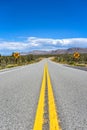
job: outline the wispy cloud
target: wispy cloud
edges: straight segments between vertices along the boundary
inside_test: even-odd
[[[4,50],[6,50],[10,52],[17,51],[23,52],[24,51],[29,51],[37,49],[42,50],[49,50],[61,48],[65,49],[63,48],[78,47],[87,47],[87,38],[77,38],[61,39],[57,39],[45,38],[31,37],[27,37],[26,39],[21,41],[21,42],[14,41],[10,41],[0,40],[0,51],[4,53],[5,53]]]

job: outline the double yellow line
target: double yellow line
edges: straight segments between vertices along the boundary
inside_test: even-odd
[[[44,113],[44,109],[45,103],[44,105],[45,101],[45,92],[46,84],[48,88],[48,99],[49,113],[49,130],[61,130],[61,128],[59,124],[59,121],[56,108],[55,101],[52,88],[50,77],[48,70],[48,66],[46,65],[45,64],[43,77],[42,84],[40,92],[40,95],[37,108],[35,120],[33,130],[43,130],[43,125],[44,121],[43,117]],[[47,84],[45,83],[47,82]]]

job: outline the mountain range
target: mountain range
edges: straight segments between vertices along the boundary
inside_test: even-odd
[[[67,49],[60,49],[48,51],[35,50],[30,52],[24,53],[24,52],[20,54],[23,55],[29,55],[27,54],[39,55],[52,54],[52,55],[61,54],[73,54],[75,52],[83,53],[87,53],[87,48],[71,48]]]

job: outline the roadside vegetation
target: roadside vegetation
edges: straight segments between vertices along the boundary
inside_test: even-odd
[[[30,54],[31,55],[21,56],[21,55],[16,58],[15,59],[14,54],[11,55],[13,56],[1,56],[0,54],[0,69],[2,69],[14,67],[19,66],[26,65],[40,61],[42,59],[40,57]]]
[[[75,58],[73,54],[59,54],[61,55],[56,55],[53,59],[53,61],[64,64],[67,64],[75,66],[87,66],[87,54],[79,54],[81,55],[77,58]]]
[[[17,57],[14,56],[14,52],[11,56],[4,56],[0,55],[0,69],[2,69],[14,67],[19,66],[26,65],[37,62],[43,59],[44,58],[49,58],[53,61],[60,63],[65,64],[76,66],[80,66],[84,67],[85,65],[87,68],[87,54],[79,54],[81,55],[77,58],[74,57],[74,54],[65,54],[51,55],[48,54],[44,55],[31,55],[33,54],[25,55],[20,55]]]

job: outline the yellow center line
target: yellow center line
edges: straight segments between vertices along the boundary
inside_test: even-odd
[[[46,81],[47,79],[48,94],[48,99],[49,113],[49,130],[61,130],[61,128],[59,124],[59,121],[57,113],[55,101],[52,88],[50,77],[48,70],[48,66],[46,65],[45,64],[43,78],[41,88],[39,100],[37,108],[36,115],[35,119],[34,126],[33,130],[43,130],[43,125],[44,121],[43,117],[44,111],[45,102],[44,104],[45,100],[45,95]]]
[[[57,113],[55,101],[52,88],[50,77],[48,70],[48,66],[47,68],[47,79],[48,93],[48,98],[49,112],[49,117],[50,123],[49,121],[50,126],[49,124],[50,128],[50,130],[61,130],[61,128],[59,124],[59,121]]]
[[[44,71],[42,83],[40,94],[39,100],[36,113],[35,121],[33,130],[42,130],[43,122],[44,106],[45,97],[44,99],[45,95],[45,91],[46,83],[46,65],[44,68]]]

